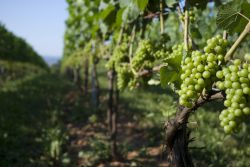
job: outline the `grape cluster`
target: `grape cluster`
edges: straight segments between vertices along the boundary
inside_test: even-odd
[[[204,52],[207,53],[219,54],[220,55],[222,54],[223,55],[225,54],[227,45],[228,45],[228,41],[225,39],[223,39],[221,35],[217,35],[217,36],[207,40],[207,45],[208,46],[204,47]]]
[[[119,68],[121,62],[122,63],[127,62],[129,61],[128,54],[128,50],[129,48],[127,40],[123,40],[123,42],[119,45],[117,45],[114,49],[112,56],[107,64],[108,69],[113,67],[113,64],[115,68]]]
[[[167,63],[167,60],[173,58],[182,57],[184,49],[184,45],[182,44],[177,44],[172,47],[172,51],[171,54],[168,50],[167,52],[167,49],[161,49],[157,50],[154,54],[154,57],[157,59],[162,59],[164,61],[165,59]]]
[[[123,64],[125,65],[121,65],[120,68],[117,69],[117,85],[119,90],[124,90],[129,84],[130,86],[130,82],[133,80],[134,76],[129,66],[129,64]]]
[[[132,60],[132,68],[138,71],[143,68],[152,68],[153,66],[153,62],[155,61],[154,52],[154,48],[152,44],[149,40],[141,40],[139,43],[138,47]]]
[[[179,102],[182,105],[190,108],[197,99],[198,99],[199,93],[202,93],[203,88],[211,89],[213,83],[216,79],[215,75],[217,70],[219,69],[219,64],[223,61],[223,57],[219,57],[212,53],[207,54],[209,53],[202,54],[201,52],[197,51],[193,51],[191,57],[186,57],[182,65],[182,69],[183,73],[181,75],[181,80],[183,81],[181,85],[181,89],[179,92],[180,97]]]
[[[195,22],[196,18],[195,20],[195,14],[194,10],[189,10],[188,13],[189,20],[191,23]],[[180,14],[180,18],[184,23],[185,17],[185,16],[183,13],[181,16]]]
[[[182,44],[177,44],[172,47],[172,52],[173,53],[169,54],[168,58],[175,58],[181,56],[182,57],[184,49],[184,45]]]
[[[117,85],[119,90],[124,90],[134,79],[134,75],[132,71],[131,70],[129,60],[128,52],[129,48],[129,43],[128,38],[125,34],[121,43],[121,44],[115,46],[112,56],[107,64],[107,68],[111,69],[114,67],[117,74]]]
[[[155,58],[156,59],[160,60],[158,59],[164,59],[168,57],[169,57],[169,52],[164,49],[159,49],[156,51],[155,52],[153,55]]]
[[[246,63],[242,64],[241,60],[237,59],[232,62],[234,63],[228,66],[229,67],[224,67],[222,70],[217,72],[216,75],[217,78],[221,80],[216,83],[217,87],[222,90],[225,90],[226,95],[226,99],[224,102],[224,107],[228,107],[222,111],[219,117],[220,121],[221,121],[221,125],[226,133],[230,133],[234,131],[235,131],[242,121],[245,115],[250,115],[250,102],[249,104],[250,96],[250,65]]]

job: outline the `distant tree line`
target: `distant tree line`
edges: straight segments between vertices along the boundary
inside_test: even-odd
[[[16,61],[21,62],[32,63],[30,64],[38,65],[38,66],[46,68],[48,66],[47,65],[40,55],[34,51],[32,47],[23,39],[19,37],[16,36],[16,35],[9,31],[7,29],[1,22],[0,25],[0,60]]]

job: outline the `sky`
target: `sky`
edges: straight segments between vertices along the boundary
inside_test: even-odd
[[[62,56],[63,50],[63,37],[65,29],[65,21],[68,15],[67,12],[67,5],[66,0],[0,0],[0,22],[4,24],[7,28],[9,30],[18,36],[24,38],[34,49],[37,52],[42,56],[51,56],[58,57]]]

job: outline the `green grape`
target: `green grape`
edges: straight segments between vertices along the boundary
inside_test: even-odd
[[[214,81],[217,80],[216,76],[216,70],[220,68],[219,66],[220,60],[218,60],[216,55],[213,53],[207,53],[203,54],[202,52],[198,51],[192,51],[191,55],[186,57],[183,61],[182,64],[182,71],[181,78],[182,82],[181,86],[181,90],[179,93],[181,102],[180,104],[185,106],[188,107],[192,106],[193,103],[196,102],[199,96],[203,89],[207,89],[210,90]],[[224,83],[220,83],[220,87],[224,87]],[[182,85],[188,85],[189,90],[187,90],[185,86]],[[221,79],[224,76],[222,75]]]
[[[224,86],[226,95],[226,99],[224,102],[224,106],[227,107],[226,111],[230,111],[229,115],[223,111],[221,113],[219,117],[221,126],[223,126],[226,133],[230,133],[237,130],[244,117],[250,114],[250,105],[247,99],[250,99],[250,80],[248,77],[249,73],[249,69],[248,71],[250,65],[246,63],[242,64],[241,60],[238,59],[234,60],[232,65],[230,65],[227,67],[223,67],[222,71],[218,71],[215,76],[221,81],[217,81],[216,85],[221,89],[219,85],[224,82]]]
[[[207,53],[211,53],[218,54],[221,56],[217,58],[220,59],[218,60],[223,61],[223,56],[221,55],[224,55],[226,51],[226,48],[228,44],[227,40],[223,39],[220,35],[217,35],[217,36],[207,40],[207,46],[204,47],[204,51]]]
[[[128,53],[129,47],[128,43],[129,43],[127,35],[123,35],[122,41],[120,45],[116,45],[116,47],[115,47],[111,58],[108,62],[106,67],[110,69],[114,67],[117,74],[117,85],[119,90],[124,90],[128,85],[131,80],[133,80],[134,76],[134,75],[132,72],[130,67]]]
[[[250,53],[246,53],[244,57],[244,59],[248,62],[250,62]]]
[[[216,77],[220,79],[224,78],[223,77],[223,72],[222,71],[218,71],[216,74]]]
[[[148,40],[141,40],[139,43],[138,47],[132,60],[132,68],[138,71],[143,68],[151,68],[153,67],[153,63],[155,60],[154,53],[154,49],[152,43]]]
[[[128,64],[121,66],[118,68],[117,69],[117,85],[119,90],[123,90],[127,87],[129,82],[134,78],[134,76]]]

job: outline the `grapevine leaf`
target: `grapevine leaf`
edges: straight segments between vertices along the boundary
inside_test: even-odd
[[[201,39],[202,37],[202,36],[198,28],[196,27],[191,26],[190,30],[192,38],[193,37],[194,38]]]
[[[165,0],[165,2],[168,7],[172,7],[177,3],[179,2],[176,0]]]
[[[175,71],[179,71],[180,69],[181,64],[183,57],[181,53],[180,55],[178,55],[174,57],[167,60],[168,65],[172,67],[171,68],[175,70]]]
[[[127,7],[131,2],[131,0],[119,0],[119,4],[121,8]]]
[[[122,20],[123,13],[125,9],[126,8],[122,8],[118,10],[120,11],[117,12],[116,19],[116,26],[119,27],[121,26],[123,19]]]
[[[104,19],[108,17],[109,16],[111,12],[115,10],[115,7],[112,5],[108,5],[101,13],[100,15],[102,19]]]
[[[160,70],[160,78],[161,86],[164,88],[166,88],[168,84],[174,82],[178,77],[178,72],[170,68],[170,66],[163,66]]]
[[[130,3],[130,5],[126,7],[122,15],[123,22],[124,21],[130,21],[134,20],[139,16],[140,12],[141,11],[137,8],[138,7],[132,4],[134,3]]]
[[[221,6],[219,9],[219,11],[216,20],[218,27],[228,31],[230,33],[238,33],[242,31],[244,29],[250,18],[250,4],[245,0],[241,0],[239,1],[233,1]]]
[[[146,7],[148,3],[148,0],[134,0],[134,2],[141,11],[143,11]]]

